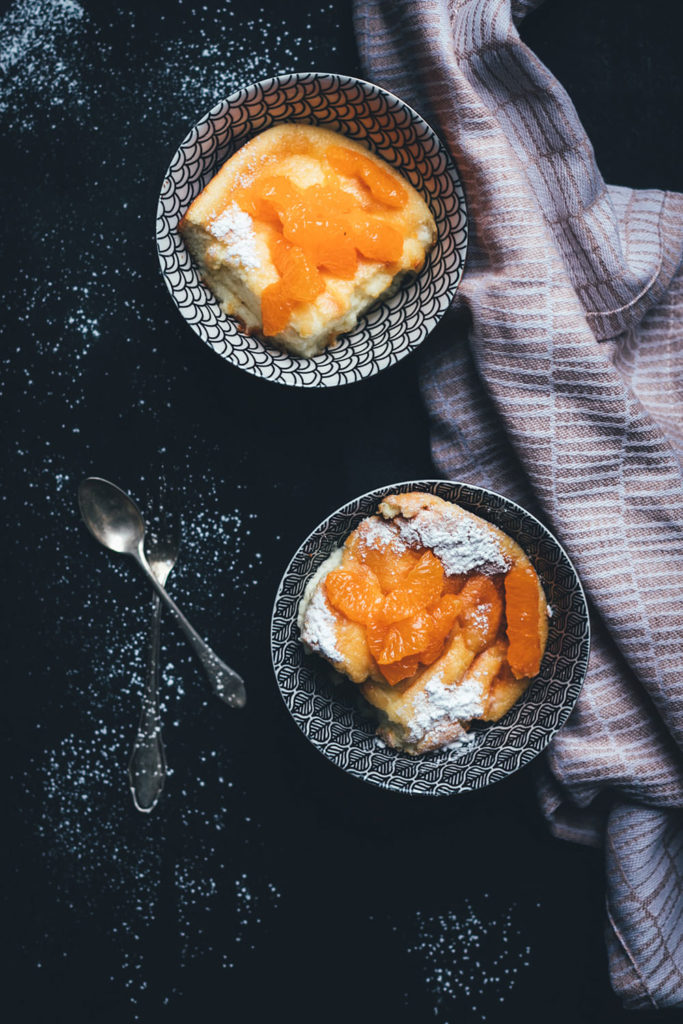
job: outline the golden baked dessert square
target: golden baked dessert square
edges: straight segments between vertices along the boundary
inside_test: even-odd
[[[424,199],[396,170],[354,140],[314,125],[280,124],[250,140],[227,161],[191,205],[178,227],[199,269],[204,282],[216,296],[224,312],[237,319],[244,328],[299,356],[308,357],[319,353],[352,327],[371,306],[394,293],[405,279],[419,272],[436,238],[436,224]]]
[[[308,584],[299,609],[299,625],[302,642],[355,684],[378,718],[377,734],[386,744],[414,755],[464,743],[472,721],[497,721],[513,706],[539,672],[548,637],[548,604],[538,576],[523,549],[500,529],[455,504],[428,493],[413,492],[388,496],[379,505],[377,515],[364,519],[341,547],[330,555]]]

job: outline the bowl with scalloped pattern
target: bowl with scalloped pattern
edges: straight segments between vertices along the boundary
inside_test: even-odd
[[[336,386],[359,381],[390,367],[416,349],[447,311],[463,274],[467,244],[467,218],[464,193],[455,165],[440,139],[424,120],[398,97],[370,83],[343,75],[314,72],[282,75],[244,87],[216,105],[195,124],[173,156],[162,185],[157,208],[156,241],[162,275],[177,308],[194,332],[218,355],[251,374],[285,385],[307,387]],[[194,199],[233,153],[254,136],[282,122],[319,125],[360,142],[395,168],[420,192],[432,211],[437,227],[437,239],[421,272],[390,298],[370,308],[353,329],[319,355],[301,359],[245,332],[237,321],[223,312],[215,297],[203,283],[177,226]]]
[[[447,795],[475,790],[508,777],[541,753],[568,718],[578,698],[588,664],[590,629],[586,600],[577,573],[562,546],[541,522],[519,505],[502,495],[470,484],[438,480],[420,480],[396,484],[371,491],[342,506],[316,527],[297,550],[284,574],[275,601],[271,625],[271,650],[275,676],[282,698],[299,729],[322,754],[349,774],[380,787],[410,794]],[[525,550],[541,580],[551,611],[547,644],[539,673],[523,695],[500,721],[475,725],[473,740],[464,747],[412,756],[380,744],[375,735],[376,719],[366,711],[353,683],[335,681],[329,665],[315,654],[307,653],[298,633],[297,613],[306,585],[323,561],[338,548],[365,517],[376,513],[378,505],[388,494],[423,490],[455,503],[503,530]]]

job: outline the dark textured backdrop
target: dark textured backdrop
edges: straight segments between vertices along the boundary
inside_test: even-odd
[[[384,793],[346,777],[317,754],[291,723],[274,685],[268,650],[269,612],[280,575],[303,536],[334,507],[374,486],[432,474],[425,417],[418,396],[415,357],[363,385],[315,393],[278,388],[241,374],[204,348],[176,313],[158,272],[153,239],[155,203],[167,162],[191,123],[232,88],[279,71],[317,69],[359,74],[348,3],[132,3],[126,7],[72,0],[17,0],[0,8],[0,109],[3,137],[3,427],[12,444],[1,497],[4,516],[5,843],[9,951],[4,996],[10,1020],[67,1022],[181,1021],[211,1013],[242,1022],[295,1013],[299,1021],[491,1021],[624,1022],[630,1019],[610,993],[602,937],[601,855],[551,839],[535,804],[533,766],[484,794],[436,801]],[[680,3],[636,0],[550,0],[524,23],[524,37],[568,89],[594,142],[599,166],[610,183],[683,190],[681,152]],[[164,625],[164,718],[170,776],[161,804],[148,819],[133,811],[124,774],[138,708],[150,600],[134,568],[96,546],[78,522],[74,492],[82,475],[107,475],[135,495],[152,516],[159,477],[164,475],[184,516],[183,552],[169,587],[200,629],[247,680],[251,700],[243,714],[216,705],[181,641]],[[644,1014],[642,1024],[673,1019],[673,1015]]]

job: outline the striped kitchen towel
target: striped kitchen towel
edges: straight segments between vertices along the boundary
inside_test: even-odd
[[[465,185],[471,229],[467,268],[454,308],[428,347],[422,365],[422,389],[431,420],[433,456],[441,474],[498,490],[538,512],[566,547],[581,576],[592,607],[593,643],[588,675],[576,710],[549,748],[539,784],[542,807],[556,836],[605,846],[607,880],[606,927],[612,984],[631,1008],[683,1006],[683,480],[683,195],[605,186],[590,145],[566,92],[520,39],[515,24],[535,3],[507,0],[355,0],[355,25],[367,77],[409,101],[439,132],[453,154]]]

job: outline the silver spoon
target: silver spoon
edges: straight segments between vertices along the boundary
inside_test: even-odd
[[[193,628],[152,572],[144,553],[145,525],[138,507],[129,496],[109,481],[95,477],[89,477],[81,482],[78,489],[78,499],[80,511],[85,524],[94,537],[106,547],[114,551],[132,556],[139,564],[183,631],[203,667],[215,694],[231,707],[240,708],[246,704],[246,693],[243,679],[222,661]]]
[[[149,814],[157,804],[164,787],[167,771],[159,705],[158,686],[160,651],[160,624],[161,602],[156,592],[153,597],[153,603],[147,665],[138,727],[128,766],[129,783],[134,804],[139,811]],[[148,533],[145,543],[145,553],[150,567],[160,583],[164,585],[178,557],[179,545],[179,530],[173,527],[162,540]]]

